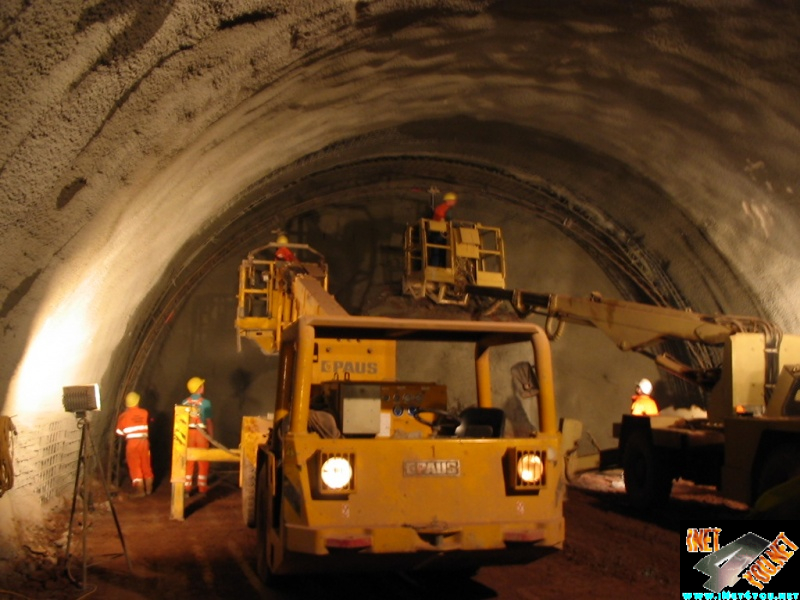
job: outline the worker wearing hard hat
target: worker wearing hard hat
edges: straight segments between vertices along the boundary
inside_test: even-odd
[[[278,260],[288,262],[299,262],[294,253],[286,245],[289,241],[286,235],[280,234],[277,239],[276,242],[279,246],[275,253],[275,258]]]
[[[203,396],[205,380],[199,377],[193,377],[187,381],[187,388],[190,394],[181,404],[190,408],[189,417],[189,428],[188,447],[206,448],[210,446],[209,438],[213,438],[213,427],[211,402]],[[184,491],[187,495],[193,493],[195,464],[197,467],[197,488],[200,493],[206,493],[208,489],[208,480],[210,464],[208,461],[186,461],[185,485]]]
[[[447,192],[444,196],[442,202],[434,208],[432,220],[438,222],[442,222],[450,219],[449,211],[458,203],[458,196],[453,192]],[[440,267],[447,267],[447,251],[443,248],[439,247],[435,247],[430,250],[429,262],[431,266]],[[448,242],[447,238],[443,232],[435,231],[428,236],[428,242],[437,246],[446,246]]]
[[[659,411],[657,404],[651,396],[653,385],[649,379],[644,378],[639,381],[636,388],[635,393],[632,397],[631,412],[632,415],[647,416],[657,415]]]
[[[140,395],[133,391],[126,395],[125,402],[126,408],[120,415],[117,422],[116,433],[126,439],[126,460],[134,491],[134,496],[142,496],[152,493],[153,479],[149,440],[149,414],[147,410],[139,406],[140,400]]]
[[[438,205],[434,210],[433,217],[433,221],[442,221],[447,220],[449,216],[448,213],[457,204],[458,200],[457,194],[453,192],[447,192],[443,198],[443,202]]]

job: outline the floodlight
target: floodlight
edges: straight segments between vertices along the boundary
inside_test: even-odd
[[[100,409],[101,403],[98,384],[89,384],[91,385],[68,386],[63,387],[63,405],[66,412],[79,413]]]
[[[70,551],[74,520],[78,495],[83,499],[83,523],[82,530],[83,566],[81,588],[86,589],[87,569],[87,533],[89,528],[84,525],[88,522],[89,498],[89,479],[91,474],[87,469],[89,458],[98,456],[90,431],[90,420],[86,415],[87,411],[99,410],[101,405],[99,390],[99,385],[95,384],[63,387],[63,403],[65,411],[74,413],[81,433],[80,452],[78,457],[76,475],[66,545],[66,556],[67,576],[74,583],[79,583],[73,576],[70,569],[71,555]],[[125,556],[131,571],[132,567],[107,482],[99,461],[94,460],[94,468],[98,469],[114,519]]]

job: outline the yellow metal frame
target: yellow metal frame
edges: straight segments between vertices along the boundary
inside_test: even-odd
[[[418,299],[426,297],[439,304],[467,305],[470,294],[464,290],[467,284],[478,286],[504,288],[506,275],[505,254],[501,229],[471,222],[434,221],[430,219],[421,219],[415,224],[407,227],[404,238],[404,292]],[[444,259],[444,264],[433,264],[432,256],[438,251]],[[436,236],[442,236],[446,241],[442,244],[436,240]]]
[[[235,324],[237,331],[237,349],[241,349],[241,338],[253,340],[265,354],[274,354],[280,346],[282,329],[302,314],[344,314],[344,311],[328,293],[328,268],[322,256],[307,244],[281,244],[271,243],[250,252],[239,268],[238,303]],[[274,256],[274,252],[283,245],[299,253],[310,253],[318,259],[311,262],[289,263],[271,258],[258,258],[264,256]],[[303,286],[299,289],[294,284],[297,279],[303,279]]]
[[[171,478],[171,502],[170,517],[174,520],[184,520],[185,516],[185,496],[184,498],[186,467],[187,461],[232,462],[240,462],[239,450],[231,451],[215,448],[204,449],[188,447],[189,417],[190,408],[182,405],[175,405],[174,410]]]

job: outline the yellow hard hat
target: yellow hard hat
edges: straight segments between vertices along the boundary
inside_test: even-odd
[[[277,238],[277,243],[280,244],[285,244],[289,243],[289,238],[285,235],[279,235]]]
[[[140,395],[137,393],[132,391],[127,394],[125,399],[125,403],[127,408],[138,406],[140,401]]]
[[[445,202],[456,201],[458,200],[457,194],[453,192],[448,192],[444,195],[443,199]]]
[[[187,387],[188,391],[192,394],[196,393],[204,384],[205,380],[199,377],[193,377],[187,381]]]

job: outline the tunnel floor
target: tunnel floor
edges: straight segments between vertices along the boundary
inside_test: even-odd
[[[299,599],[326,596],[330,590],[338,590],[337,597],[405,599],[427,598],[473,600],[492,598],[562,600],[566,591],[574,597],[617,598],[632,594],[650,598],[676,598],[680,591],[680,518],[739,519],[745,514],[737,507],[723,504],[711,489],[676,482],[669,505],[656,511],[637,512],[627,507],[618,471],[583,475],[569,488],[565,509],[567,535],[564,550],[527,565],[482,568],[473,578],[436,575],[382,574],[303,577],[275,589],[263,586],[255,575],[255,531],[243,526],[240,494],[235,471],[217,473],[209,494],[190,500],[184,521],[170,520],[170,483],[162,483],[149,498],[131,498],[124,487],[112,499],[133,570],[129,569],[109,503],[98,493],[88,521],[86,575],[84,584],[82,554],[81,510],[75,512],[69,569],[64,568],[64,544],[70,509],[62,513],[55,543],[59,557],[57,565],[17,571],[11,588],[19,598],[61,600],[85,598],[112,598],[116,600],[173,599],[190,597],[219,598]]]

